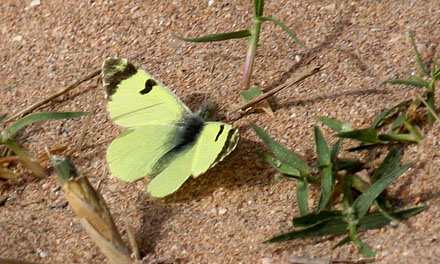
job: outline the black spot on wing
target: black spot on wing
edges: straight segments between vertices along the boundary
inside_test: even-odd
[[[224,130],[224,125],[220,125],[220,129],[217,135],[216,136],[215,141],[216,143],[218,139]]]
[[[110,58],[105,60],[102,69],[102,75],[104,86],[106,87],[107,95],[110,96],[115,93],[120,82],[131,77],[132,76],[137,73],[136,67],[128,61],[117,58]]]
[[[148,79],[145,83],[145,88],[138,92],[143,95],[149,93],[153,88],[153,87],[157,85],[157,82],[152,79]]]

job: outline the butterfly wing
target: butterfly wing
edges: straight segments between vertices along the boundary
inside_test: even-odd
[[[169,125],[146,125],[133,129],[129,129],[123,132],[113,140],[107,150],[106,156],[110,171],[119,178],[126,181],[132,182],[147,176],[154,176],[153,169],[154,164],[166,153],[174,146],[172,138],[176,127]]]
[[[176,157],[170,164],[149,183],[147,190],[152,196],[159,197],[164,197],[176,191],[191,175],[197,177],[205,172],[220,161],[235,149],[238,141],[238,131],[228,124],[217,122],[207,122],[203,128],[196,142],[180,153]]]
[[[190,110],[169,90],[164,85],[142,70],[138,69],[125,59],[109,58],[104,61],[102,68],[103,83],[106,88],[109,101],[108,104],[108,110],[113,121],[119,125],[126,127],[138,127],[146,125],[157,125],[172,124],[182,119],[185,115],[190,113]]]
[[[107,151],[107,159],[111,173],[121,179],[127,181],[134,181],[147,176],[154,176],[153,166],[158,159],[173,147],[174,138],[177,122],[191,111],[175,97],[173,93],[147,73],[135,67],[125,59],[109,58],[104,61],[102,68],[103,83],[107,91],[108,101],[108,110],[113,121],[119,125],[130,128],[112,141]]]

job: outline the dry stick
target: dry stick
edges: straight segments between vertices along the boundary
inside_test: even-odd
[[[96,70],[84,78],[80,80],[76,81],[64,89],[46,98],[41,101],[36,103],[25,109],[7,118],[6,121],[9,121],[17,117],[19,117],[26,114],[31,112],[41,106],[58,97],[66,93],[80,85],[80,84],[89,80],[93,78],[101,73],[101,69],[97,70]]]
[[[83,143],[87,130],[90,125],[92,117],[94,113],[96,106],[97,100],[96,91],[93,96],[91,104],[89,108],[89,110],[90,114],[88,115],[87,116],[80,135],[78,138],[76,146],[76,151],[79,152],[80,152],[83,145]]]
[[[427,108],[430,113],[434,116],[437,121],[440,121],[440,119],[436,112],[431,109],[431,108],[425,100],[419,95],[417,95],[417,97]]]
[[[235,113],[241,110],[245,110],[251,107],[272,96],[282,90],[307,78],[310,76],[315,74],[320,71],[323,67],[323,65],[314,64],[314,65],[307,67],[303,69],[298,73],[296,75],[292,80],[287,82],[287,83],[281,85],[276,88],[269,91],[252,100],[247,103],[232,110],[231,113]]]
[[[136,241],[135,236],[130,226],[129,222],[127,218],[125,218],[125,229],[127,233],[131,249],[134,256],[136,260],[140,260],[141,258],[138,246]]]

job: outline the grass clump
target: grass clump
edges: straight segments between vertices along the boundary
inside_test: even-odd
[[[376,229],[388,225],[394,221],[407,218],[420,212],[426,208],[425,206],[393,211],[389,211],[390,203],[385,199],[383,192],[389,184],[409,169],[414,162],[406,163],[400,167],[402,151],[398,149],[392,149],[371,176],[369,183],[363,180],[355,174],[364,169],[363,163],[356,159],[342,159],[339,155],[344,138],[340,137],[336,144],[330,147],[325,140],[319,127],[314,128],[316,151],[319,163],[317,168],[320,172],[320,177],[313,177],[310,173],[310,168],[296,155],[274,140],[263,130],[251,123],[253,129],[273,154],[257,153],[257,155],[272,165],[284,176],[299,182],[296,190],[297,204],[300,216],[292,220],[295,230],[274,237],[264,242],[266,243],[281,242],[291,240],[345,234],[347,235],[334,247],[341,246],[349,242],[353,242],[365,256],[374,257],[376,253],[359,238],[359,230],[366,229]],[[310,184],[320,185],[320,197],[315,209],[311,210],[308,203],[308,189]],[[332,128],[341,132],[351,130],[351,125],[340,122],[330,122]],[[342,209],[337,205],[338,200],[342,200]],[[373,204],[377,210],[372,210]]]
[[[20,119],[7,128],[6,130],[0,131],[1,135],[0,140],[0,145],[4,145],[18,157],[18,161],[22,163],[25,167],[31,170],[33,174],[39,177],[43,177],[46,176],[46,170],[37,163],[31,159],[28,155],[19,145],[13,138],[16,133],[20,130],[26,126],[36,122],[61,119],[68,119],[83,116],[88,114],[88,112],[41,112],[28,115]],[[0,167],[0,177],[8,179],[15,177],[15,173],[10,170],[6,168]],[[2,116],[1,121],[7,116]]]

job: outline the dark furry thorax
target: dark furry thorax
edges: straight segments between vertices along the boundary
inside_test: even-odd
[[[184,118],[183,122],[179,123],[179,130],[176,137],[176,146],[174,149],[178,151],[181,148],[196,141],[197,138],[202,130],[204,125],[205,125],[205,120],[204,122],[203,118],[198,115],[194,114],[190,114]]]

